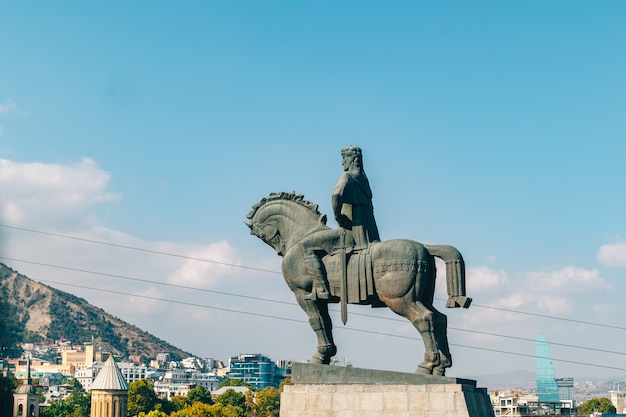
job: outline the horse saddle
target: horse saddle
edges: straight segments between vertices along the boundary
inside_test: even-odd
[[[347,302],[350,304],[357,304],[370,305],[373,307],[385,307],[385,304],[378,298],[375,288],[372,260],[370,254],[370,245],[368,248],[360,251],[350,251],[346,253],[347,277],[347,291],[348,297]],[[322,260],[325,266],[331,295],[339,298],[341,294],[341,282],[343,278],[343,272],[341,269],[342,261],[340,257],[345,255],[340,251],[335,253],[326,255]]]

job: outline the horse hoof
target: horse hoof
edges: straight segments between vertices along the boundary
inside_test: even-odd
[[[441,367],[437,367],[433,369],[432,374],[432,375],[439,376],[445,376],[445,368]]]
[[[452,366],[452,362],[451,358],[447,356],[440,352],[439,353],[440,363],[436,366],[433,368],[432,373],[434,375],[441,376],[445,376],[445,372],[446,368],[448,368]]]
[[[432,373],[430,369],[418,366],[418,367],[415,372],[417,374],[431,375]]]
[[[323,362],[323,358],[316,355],[313,355],[310,361],[311,364],[324,364]]]
[[[337,350],[336,346],[333,344],[324,345],[318,346],[317,353],[312,356],[310,363],[317,364],[330,364],[331,358],[336,354]]]
[[[449,297],[446,303],[446,307],[449,308],[464,308],[468,309],[471,304],[472,300],[473,299],[465,296],[449,296]]]
[[[424,361],[418,365],[416,373],[425,374],[433,374],[433,369],[441,365],[440,356],[438,352],[427,352],[424,356]]]

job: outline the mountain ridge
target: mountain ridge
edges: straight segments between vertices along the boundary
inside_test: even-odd
[[[6,304],[2,310],[9,312],[10,317],[6,319],[8,330],[13,329],[15,341],[29,343],[53,343],[58,340],[68,340],[76,343],[95,342],[102,348],[110,350],[116,357],[127,358],[131,355],[139,355],[143,358],[155,358],[158,353],[167,352],[176,360],[193,355],[151,334],[108,313],[101,308],[90,304],[84,299],[33,280],[0,262],[0,301]]]

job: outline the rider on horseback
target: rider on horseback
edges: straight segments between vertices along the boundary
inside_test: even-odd
[[[361,148],[355,146],[351,146],[342,150],[342,163],[344,172],[340,177],[332,195],[332,205],[334,214],[339,226],[346,230],[355,242],[355,251],[367,248],[369,242],[380,241],[379,235],[373,211],[372,198],[372,192],[366,175],[363,168]]]
[[[329,299],[331,295],[321,259],[324,255],[332,253],[340,248],[340,233],[345,233],[345,246],[354,250],[362,250],[368,248],[368,243],[380,240],[378,231],[373,212],[372,195],[368,180],[363,168],[361,148],[354,146],[342,149],[342,163],[344,172],[340,177],[332,195],[332,206],[335,217],[339,225],[339,229],[326,230],[311,234],[300,241],[299,246],[305,257],[305,263],[307,271],[313,279],[313,286],[311,294],[311,299]]]

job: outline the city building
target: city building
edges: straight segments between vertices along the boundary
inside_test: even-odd
[[[557,378],[556,381],[559,393],[559,400],[564,401],[575,401],[574,379],[570,377],[565,377],[563,378]]]
[[[249,384],[254,387],[261,389],[269,386],[278,387],[283,380],[290,374],[290,368],[280,368],[277,364],[267,357],[260,354],[242,354],[230,358],[228,371],[225,376],[232,379],[239,379]]]
[[[495,392],[491,397],[491,401],[495,417],[528,417],[540,415],[556,415],[569,416],[577,414],[577,410],[574,405],[574,401],[570,401],[566,400],[554,402],[539,402],[537,394],[499,393]]]
[[[104,362],[110,354],[106,352],[97,351],[95,346],[91,344],[86,344],[82,350],[74,349],[70,349],[62,350],[61,354],[62,364],[64,366],[72,366],[76,369],[82,369],[97,361]]]
[[[68,378],[59,372],[51,372],[31,371],[30,373],[32,379],[38,380],[39,385],[43,386],[60,385]],[[14,372],[16,378],[22,380],[27,378],[27,371]]]
[[[162,368],[171,361],[171,355],[168,353],[160,353],[156,355],[156,360],[160,368],[161,367]]]
[[[7,362],[14,369],[14,373],[19,374],[19,373],[26,374],[27,365],[29,364],[32,373],[35,372],[43,372],[60,373],[66,376],[71,376],[76,368],[72,365],[64,365],[51,363],[29,355],[28,359],[24,358],[8,359]]]
[[[536,377],[538,402],[543,403],[559,403],[559,387],[558,387],[555,379],[553,366],[550,357],[549,346],[544,336],[537,333],[536,338]]]
[[[128,393],[129,387],[116,364],[112,356],[110,355],[91,386],[91,412],[90,417],[127,417],[128,399]]]
[[[74,372],[74,378],[80,383],[84,390],[88,392],[91,391],[91,387],[98,374],[103,367],[104,363],[100,362],[95,362],[84,368],[79,369]]]
[[[330,364],[331,366],[348,367],[352,367],[352,365],[350,361],[348,361],[348,359],[344,357],[332,357],[331,360]]]
[[[570,377],[555,379],[554,370],[550,357],[549,346],[544,336],[537,334],[536,339],[536,394],[521,394],[517,392],[508,394],[494,393],[491,400],[495,416],[522,417],[540,415],[573,415],[577,413],[574,388],[574,380]]]
[[[511,395],[502,395],[496,392],[491,398],[491,401],[495,417],[507,416],[508,417],[518,417],[530,415],[527,398],[521,397],[517,394]]]
[[[154,382],[154,390],[160,398],[166,398],[169,400],[175,396],[186,396],[191,389],[196,386],[203,386],[209,391],[217,390],[220,380],[215,373],[208,372],[200,372],[190,369],[174,368],[166,371],[164,375]]]
[[[65,400],[71,393],[74,387],[70,384],[65,383],[60,385],[53,385],[47,386],[44,392],[45,399],[43,403],[40,403],[40,406],[48,407],[53,401],[58,400]]]
[[[614,391],[609,391],[611,401],[613,405],[616,409],[616,413],[621,414],[626,414],[626,392]]]

